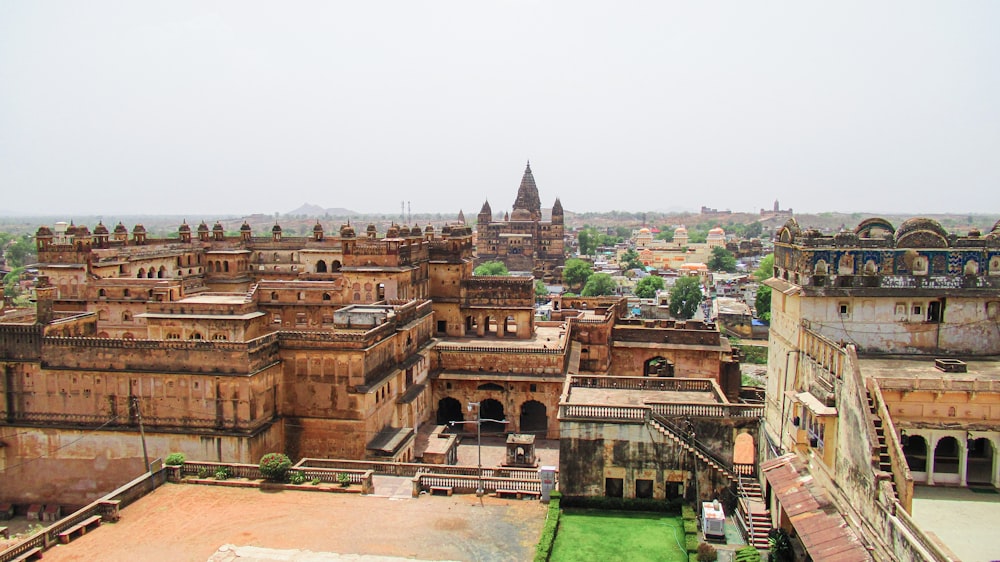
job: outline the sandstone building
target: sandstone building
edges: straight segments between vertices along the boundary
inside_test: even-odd
[[[293,457],[361,458],[408,461],[418,456],[417,435],[425,427],[469,418],[466,402],[480,402],[482,418],[508,419],[509,424],[492,430],[559,438],[560,425],[557,414],[567,374],[704,377],[732,394],[735,364],[728,343],[708,326],[632,323],[621,299],[565,299],[551,321],[536,321],[533,308],[533,280],[528,277],[473,277],[473,231],[461,223],[439,229],[392,225],[385,233],[345,224],[331,234],[318,222],[309,236],[286,236],[277,223],[261,236],[244,223],[237,235],[228,235],[221,224],[179,225],[176,236],[153,239],[141,225],[90,228],[62,223],[36,231],[39,278],[35,314],[13,314],[0,319],[0,463],[3,500],[85,502],[143,471],[143,447],[155,458],[182,451],[191,459],[255,463],[264,453],[279,450]]]
[[[477,220],[477,262],[502,261],[512,271],[530,271],[535,278],[557,283],[561,277],[561,269],[565,262],[564,231],[564,211],[558,197],[553,204],[550,220],[544,221],[538,191],[529,163],[524,172],[511,213],[499,221],[494,220],[493,212],[488,201],[484,203]]]

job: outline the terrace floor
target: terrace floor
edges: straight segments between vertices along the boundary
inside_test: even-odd
[[[46,550],[45,561],[77,561],[134,562],[138,560],[231,561],[308,560],[312,562],[339,560],[384,560],[403,557],[412,560],[531,560],[548,506],[532,500],[511,500],[465,495],[410,498],[282,490],[277,491],[168,483],[123,510],[119,523],[106,524],[69,543]],[[284,550],[306,551],[291,559]]]

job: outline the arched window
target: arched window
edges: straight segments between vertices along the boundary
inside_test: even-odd
[[[192,332],[189,337],[189,339],[194,340],[200,340],[202,339],[202,335],[198,332]]]
[[[274,301],[278,301],[279,299],[279,293],[276,291],[272,291],[270,297],[271,300]]]
[[[131,322],[132,320],[132,315],[130,311],[124,311],[121,316],[122,322]]]
[[[99,289],[98,294],[99,297],[106,297],[106,290],[102,288],[103,289]]]
[[[331,300],[331,296],[330,293],[324,293],[322,299],[322,300],[326,301],[330,301]]]
[[[223,265],[224,272],[229,272],[229,262],[224,260]]]
[[[319,260],[316,265],[316,272],[319,273],[326,273],[327,271],[327,265],[325,261],[323,260]]]

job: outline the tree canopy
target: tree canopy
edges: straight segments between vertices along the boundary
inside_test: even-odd
[[[548,294],[548,290],[546,286],[543,281],[539,280],[535,280],[534,285],[534,292],[536,297],[546,297]]]
[[[473,275],[478,276],[504,276],[509,275],[509,271],[504,263],[500,261],[489,261],[481,264],[474,269]]]
[[[774,260],[774,253],[767,255],[761,259],[758,267],[753,274],[754,278],[761,281],[771,278],[773,276]]]
[[[594,273],[588,279],[582,291],[582,296],[597,296],[612,295],[616,294],[617,284],[611,276],[606,273]]]
[[[736,271],[736,259],[732,252],[721,246],[712,247],[711,256],[708,261],[707,266],[711,271],[722,271],[731,273]]]
[[[634,290],[635,295],[641,298],[654,298],[658,290],[662,290],[664,287],[664,282],[661,277],[650,275],[639,280]]]
[[[643,269],[644,265],[640,259],[637,251],[633,249],[630,249],[623,253],[619,261],[620,265],[623,270],[634,269]]]
[[[572,258],[566,260],[562,276],[564,281],[568,287],[579,290],[587,281],[593,272],[592,267],[589,263],[580,259]]]
[[[686,320],[692,318],[697,311],[699,306],[703,300],[703,295],[699,278],[695,276],[689,276],[678,279],[675,283],[670,292],[670,297],[669,310],[672,316],[679,319]]]
[[[599,246],[608,246],[623,242],[626,236],[630,235],[630,229],[623,227],[618,227],[616,230],[617,236],[609,235],[591,226],[584,226],[577,234],[578,248],[580,255],[594,255]]]
[[[771,287],[762,284],[757,291],[755,299],[755,307],[758,318],[766,322],[770,322],[771,316],[771,296],[772,292]]]
[[[8,266],[12,268],[21,267],[36,260],[36,249],[31,236],[26,234],[20,236],[4,232],[0,234],[0,251],[6,260]]]

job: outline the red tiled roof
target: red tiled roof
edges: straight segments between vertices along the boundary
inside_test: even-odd
[[[830,561],[845,562],[873,560],[871,556],[858,537],[847,525],[843,517],[829,499],[822,487],[815,483],[806,466],[793,454],[788,454],[761,464],[761,468],[779,503],[791,522],[798,536],[809,555],[815,562]]]

